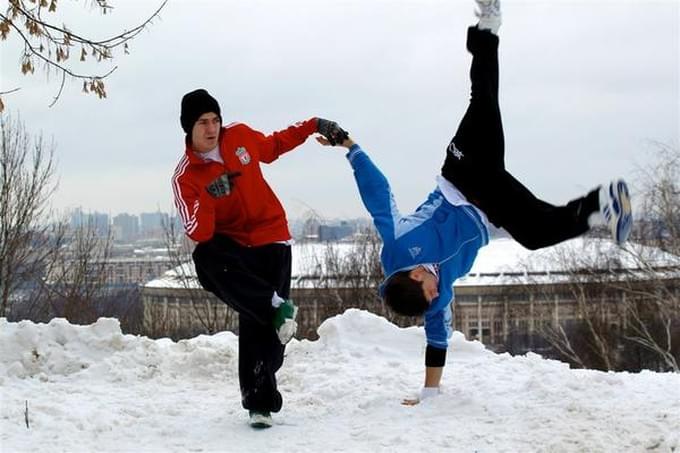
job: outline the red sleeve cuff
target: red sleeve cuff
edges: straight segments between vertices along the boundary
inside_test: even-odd
[[[303,122],[303,129],[307,135],[311,135],[317,132],[317,117],[313,117]]]

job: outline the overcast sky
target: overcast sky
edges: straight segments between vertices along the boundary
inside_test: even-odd
[[[131,43],[131,54],[115,60],[119,68],[107,81],[108,101],[80,94],[80,82],[68,83],[57,105],[47,108],[59,85],[59,79],[38,74],[28,77],[20,75],[18,46],[9,40],[2,44],[2,91],[21,86],[20,92],[3,97],[8,111],[21,116],[29,130],[55,139],[60,183],[54,202],[57,208],[78,207],[114,214],[173,210],[170,177],[184,149],[178,113],[182,94],[199,87],[207,88],[220,102],[225,123],[239,120],[266,134],[315,115],[335,120],[345,127],[386,173],[402,212],[413,210],[433,187],[448,143],[468,103],[470,58],[464,47],[467,26],[475,22],[473,0],[293,0],[170,0],[158,21]],[[504,1],[500,54],[501,84],[500,100],[505,129],[507,168],[542,199],[561,204],[618,175],[634,180],[637,168],[653,158],[654,140],[676,146],[680,143],[679,1]],[[265,168],[266,176],[292,218],[312,208],[326,218],[366,216],[342,149],[323,148],[313,139]],[[156,0],[114,0],[115,12],[103,17],[82,2],[58,3],[62,13],[76,12],[63,20],[74,32],[82,28],[103,37],[115,29],[136,25],[161,2]]]

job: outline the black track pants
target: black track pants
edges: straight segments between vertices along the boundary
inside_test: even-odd
[[[468,30],[467,49],[472,53],[472,63],[470,72],[471,86],[471,97],[469,106],[447,150],[446,157],[441,174],[456,186],[469,200],[483,211],[494,225],[504,228],[513,238],[527,248],[534,249],[550,246],[585,233],[589,229],[588,217],[599,209],[598,189],[593,191],[562,206],[555,206],[537,198],[523,185],[504,169],[504,140],[502,123],[498,100],[499,71],[498,66],[498,36],[471,26]]]
[[[198,244],[193,253],[193,258],[199,280],[204,288],[214,294],[239,313],[239,376],[243,407],[248,410],[278,412],[282,405],[282,398],[277,389],[275,372],[282,366],[285,347],[280,342],[272,325],[274,309],[270,303],[275,290],[282,298],[289,298],[291,273],[291,247],[284,244],[270,244],[258,247],[244,247],[225,236],[216,235],[212,240]]]

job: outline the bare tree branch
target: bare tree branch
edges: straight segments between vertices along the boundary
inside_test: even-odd
[[[101,74],[77,71],[65,63],[71,56],[70,50],[75,46],[80,45],[79,61],[85,61],[89,55],[99,62],[113,59],[113,51],[122,46],[124,54],[128,54],[128,43],[151,25],[154,19],[159,17],[168,0],[164,0],[146,20],[131,29],[104,39],[95,39],[73,31],[65,25],[57,25],[43,17],[42,11],[47,3],[41,1],[34,7],[27,6],[26,0],[10,0],[6,13],[0,13],[0,39],[5,41],[13,31],[23,43],[24,48],[21,66],[22,73],[31,74],[35,72],[34,58],[45,63],[45,71],[49,74],[51,68],[63,76],[60,87],[50,106],[54,105],[62,94],[66,76],[76,79],[84,80],[83,92],[96,94],[100,98],[106,98],[106,92],[103,80],[110,76],[117,69],[117,65]],[[98,0],[96,4],[104,14],[112,8],[105,0]],[[51,0],[48,10],[52,14],[57,8],[56,0]],[[0,112],[5,108],[0,98]],[[0,93],[7,94],[16,90]]]
[[[578,327],[570,331],[548,332],[543,335],[549,343],[567,359],[582,366],[596,367],[599,360],[605,369],[626,369],[626,363],[635,363],[634,368],[644,367],[679,372],[680,348],[680,150],[656,143],[655,160],[641,171],[639,199],[641,208],[632,242],[621,248],[616,249],[613,257],[601,252],[591,259],[591,254],[576,252],[553,258],[569,271],[569,286],[577,303]],[[615,314],[615,319],[610,319],[610,312]],[[594,358],[586,359],[592,352]]]
[[[56,188],[55,177],[54,147],[47,148],[40,136],[32,139],[25,130],[22,122],[3,115],[0,119],[1,134],[0,139],[0,316],[9,316],[13,304],[11,297],[20,286],[28,281],[35,281],[53,250],[50,246],[49,207],[48,201]]]

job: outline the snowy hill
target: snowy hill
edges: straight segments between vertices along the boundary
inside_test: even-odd
[[[674,451],[680,450],[680,375],[645,372],[638,374],[570,370],[566,364],[532,355],[514,357],[487,352],[479,342],[467,342],[459,332],[454,335],[443,380],[443,394],[414,407],[402,406],[401,399],[415,396],[423,379],[424,331],[420,328],[399,329],[384,319],[363,311],[350,310],[321,324],[319,341],[292,341],[278,381],[285,400],[282,412],[274,415],[275,427],[265,431],[254,431],[246,425],[246,412],[240,408],[237,371],[237,337],[229,332],[177,342],[122,335],[116,320],[102,319],[90,326],[73,326],[58,318],[46,325],[0,321],[1,448],[3,452],[169,452],[258,451],[323,452],[331,451],[376,452],[459,451],[463,452]],[[24,416],[27,400],[29,429]]]

